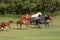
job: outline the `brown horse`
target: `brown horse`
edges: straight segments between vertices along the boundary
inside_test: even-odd
[[[21,15],[20,18],[23,19],[31,19],[31,16],[34,14],[32,13],[25,15]]]
[[[52,15],[50,16],[49,17],[52,24],[54,18],[56,17]]]
[[[17,27],[19,23],[20,24],[20,28],[22,28],[22,24],[26,25],[26,28],[30,27],[29,26],[30,20],[23,19],[19,19],[21,20],[17,21]]]
[[[32,14],[29,14],[25,16],[25,19],[28,20],[28,19],[31,20],[31,18]]]
[[[23,19],[25,18],[25,15],[21,15],[20,18]]]
[[[4,27],[8,26],[10,30],[11,26],[10,28],[11,23],[13,23],[12,19],[11,21],[5,22],[1,22],[0,25],[0,29],[2,28],[6,28]]]

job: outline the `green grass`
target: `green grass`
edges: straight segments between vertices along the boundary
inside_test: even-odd
[[[60,23],[59,25],[60,21],[60,16],[59,16],[55,18],[53,22],[53,23],[50,24],[50,27],[47,27],[47,28],[43,25],[41,25],[41,29],[35,29],[31,28],[25,29],[25,25],[23,25],[23,29],[17,29],[20,28],[15,25],[17,24],[12,24],[11,27],[13,28],[9,29],[7,30],[9,31],[0,31],[0,40],[60,40]],[[15,18],[11,17],[13,18],[9,17],[1,17],[0,20],[3,21],[13,20],[16,21],[19,19],[17,18]],[[33,26],[32,24],[31,27]]]

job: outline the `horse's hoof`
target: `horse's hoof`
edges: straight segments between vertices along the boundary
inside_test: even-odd
[[[36,28],[40,28],[42,27],[38,27]]]

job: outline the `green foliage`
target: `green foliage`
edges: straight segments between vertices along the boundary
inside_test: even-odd
[[[16,15],[17,14],[24,13],[36,12],[40,11],[44,13],[45,11],[46,13],[44,14],[50,14],[48,15],[53,14],[55,14],[55,12],[60,10],[60,0],[0,0],[0,14],[6,14],[4,13],[10,14],[8,13],[13,14],[14,11]],[[58,15],[57,13],[56,15]]]

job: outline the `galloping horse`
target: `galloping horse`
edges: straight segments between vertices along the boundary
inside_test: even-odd
[[[56,17],[52,15],[49,16],[47,16],[45,17],[46,21],[48,18],[52,24],[54,18]]]
[[[32,15],[28,15],[24,17],[26,20],[20,20],[16,23],[18,24],[19,22],[20,26],[20,28],[22,24],[26,24],[25,25],[29,24],[29,23],[31,20],[32,19],[36,17],[38,17],[38,15],[42,15],[42,13],[41,12],[37,12],[37,14]],[[22,19],[22,18],[21,17],[21,19]]]
[[[47,28],[49,25],[49,24],[48,20],[52,21],[54,17],[50,16],[48,16],[40,15],[40,16],[33,18],[35,19],[31,21],[34,22],[35,22],[35,27],[38,26],[40,28],[39,24],[44,24]]]
[[[31,19],[30,24],[36,20],[37,20],[39,15],[43,15],[42,14],[41,12],[37,12],[37,13],[31,16]]]
[[[0,29],[3,28],[5,28],[5,26],[8,26],[10,30],[11,26],[10,28],[11,23],[13,23],[13,21],[11,20],[7,22],[1,22],[0,25]]]
[[[25,18],[25,15],[21,15],[20,18],[23,19]]]
[[[15,23],[17,23],[17,27],[19,23],[20,24],[20,28],[22,28],[22,24],[26,25],[26,28],[30,27],[29,26],[30,20],[25,19],[21,19]]]
[[[20,18],[23,19],[31,19],[31,16],[34,14],[32,13],[25,15],[21,15]]]
[[[35,26],[36,28],[37,24],[39,28],[39,24],[44,24],[47,28],[49,25],[48,19],[49,20],[51,19],[47,17],[46,17],[43,15],[40,16],[36,18],[39,18],[34,22],[36,23]]]
[[[51,23],[52,23],[54,18],[56,17],[52,15],[49,16]]]
[[[25,19],[29,20],[27,19],[31,20],[31,16],[34,14],[29,14],[25,16]]]

